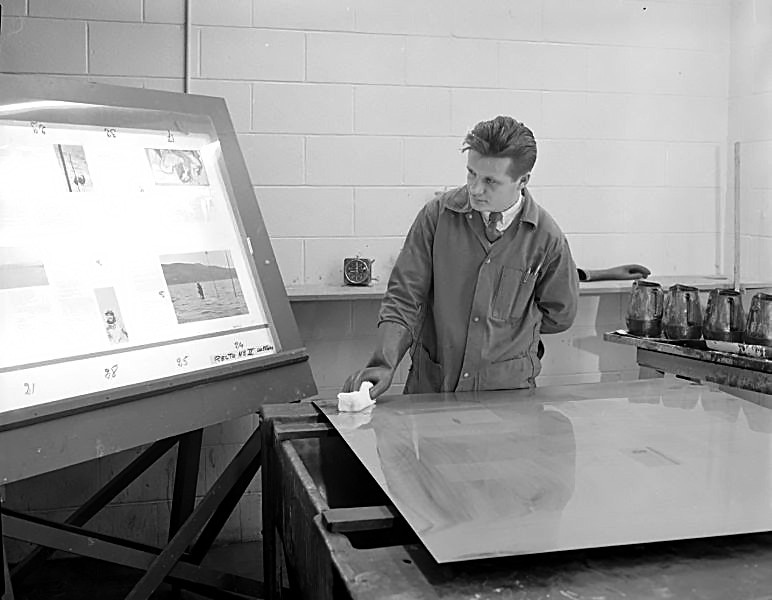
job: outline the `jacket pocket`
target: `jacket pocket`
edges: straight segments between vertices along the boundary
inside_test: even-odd
[[[535,283],[535,277],[529,274],[523,269],[504,267],[494,296],[491,314],[492,318],[501,320],[520,319],[524,316],[527,306],[533,295]]]
[[[530,388],[535,386],[534,379],[538,373],[534,373],[534,364],[530,356],[523,356],[491,364],[480,373],[479,380],[479,390],[492,390],[513,389]]]
[[[443,380],[442,369],[440,365],[431,359],[425,347],[419,343],[413,356],[411,365],[404,391],[405,394],[434,393],[441,392]]]

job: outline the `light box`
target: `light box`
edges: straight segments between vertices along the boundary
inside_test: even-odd
[[[276,356],[300,346],[297,330],[228,113],[222,99],[21,76],[0,76],[0,405],[0,425],[18,417],[87,404],[199,382],[277,362]]]

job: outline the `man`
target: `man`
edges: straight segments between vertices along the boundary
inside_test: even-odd
[[[478,123],[465,139],[463,151],[467,152],[467,185],[438,195],[424,206],[415,219],[393,269],[380,310],[377,347],[366,367],[350,376],[342,388],[345,392],[358,390],[363,380],[374,383],[369,395],[374,399],[389,388],[397,366],[410,347],[412,363],[404,393],[532,388],[541,368],[541,333],[557,333],[570,328],[576,312],[579,280],[630,279],[648,276],[648,269],[639,265],[625,265],[599,271],[579,271],[575,267],[566,238],[549,214],[535,202],[526,188],[536,157],[536,144],[530,129],[510,117],[499,116],[495,119]]]
[[[526,188],[536,157],[536,144],[531,131],[513,118],[502,117],[478,123],[466,137],[463,151],[467,152],[467,184],[431,200],[417,215],[392,272],[379,316],[378,345],[366,368],[349,377],[343,390],[357,389],[364,379],[375,384],[370,392],[373,399],[388,389],[401,356],[412,346],[412,365],[405,389],[405,393],[530,388],[541,369],[538,354],[540,333],[555,333],[568,329],[574,320],[578,299],[578,274],[565,237],[549,214],[537,205]]]

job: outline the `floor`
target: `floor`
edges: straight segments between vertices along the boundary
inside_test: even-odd
[[[86,558],[73,557],[47,561],[44,567],[25,586],[15,586],[15,600],[116,600],[125,598],[142,575],[136,570]],[[210,551],[204,562],[208,566],[256,579],[262,579],[262,548],[259,542],[247,543],[216,547]],[[165,583],[153,596],[153,600],[197,600],[203,597],[193,593],[184,591],[180,594],[175,594]]]

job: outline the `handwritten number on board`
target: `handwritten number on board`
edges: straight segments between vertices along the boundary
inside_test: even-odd
[[[104,130],[108,138],[116,138],[117,130],[114,128],[104,128]]]
[[[104,375],[105,379],[113,379],[116,377],[118,369],[118,364],[114,364],[109,368],[105,368],[104,371]]]
[[[35,390],[35,383],[29,383],[25,382],[24,384],[25,388],[25,395],[30,395],[34,394]]]
[[[35,134],[39,134],[44,135],[46,134],[45,128],[46,130],[46,125],[43,123],[35,121],[32,121],[30,124],[33,130],[34,135]]]
[[[188,355],[185,355],[181,357],[177,357],[176,362],[177,360],[177,366],[181,368],[188,366]]]
[[[173,133],[171,130],[167,130],[168,133],[167,140],[169,143],[173,143],[175,140]]]

